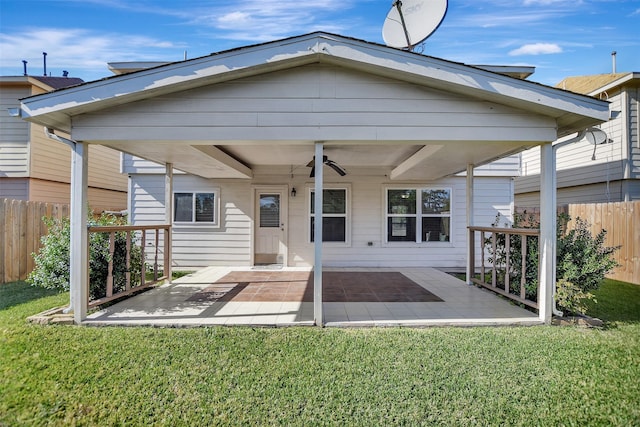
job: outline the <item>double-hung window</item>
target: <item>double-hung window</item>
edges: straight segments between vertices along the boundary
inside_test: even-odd
[[[409,188],[397,189],[386,190],[386,230],[388,242],[449,242],[451,238],[451,189],[443,188]]]
[[[218,197],[216,192],[176,192],[174,195],[174,223],[199,223],[213,225],[217,225],[218,221],[216,208],[218,201]]]
[[[323,196],[322,222],[323,226],[323,242],[347,242],[348,218],[347,188],[338,188],[336,189],[323,189]],[[312,189],[310,200],[310,241],[314,243],[315,205],[315,193]]]

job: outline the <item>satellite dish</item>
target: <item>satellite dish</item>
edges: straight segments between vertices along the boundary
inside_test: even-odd
[[[447,0],[395,0],[385,20],[382,31],[383,38],[387,46],[411,50],[417,45],[430,36],[441,24],[446,14],[448,6]]]
[[[592,128],[587,129],[585,136],[588,142],[593,145],[599,145],[603,144],[607,142],[607,135],[602,129],[596,128],[590,127]]]

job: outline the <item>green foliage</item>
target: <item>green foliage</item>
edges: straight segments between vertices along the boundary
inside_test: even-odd
[[[618,265],[612,256],[619,247],[608,247],[604,245],[607,230],[601,230],[595,237],[591,234],[588,222],[576,217],[574,229],[568,230],[568,224],[572,219],[566,214],[559,214],[556,232],[557,239],[556,274],[556,299],[559,309],[571,314],[584,313],[586,309],[585,302],[594,298],[591,292],[596,290],[602,282],[606,274]],[[509,273],[511,292],[518,294],[522,276],[521,253],[521,236],[510,235],[510,246],[507,251],[506,238],[505,234],[497,234],[495,251],[490,237],[485,240],[485,246],[490,254],[489,262],[494,262],[499,271],[499,279],[504,283],[505,276]],[[538,287],[539,243],[537,238],[527,238],[526,251],[525,284],[527,299],[536,300]],[[513,228],[539,228],[538,218],[526,214],[514,216]],[[508,273],[506,266],[507,252],[509,252],[510,266]],[[492,226],[498,226],[500,219],[499,214]]]
[[[38,254],[33,254],[36,266],[29,276],[28,281],[35,286],[62,291],[69,291],[70,275],[69,269],[70,261],[70,223],[68,219],[61,219],[43,218],[49,229],[49,233],[42,238],[42,246]],[[89,249],[90,255],[89,264],[90,286],[89,293],[91,299],[97,299],[105,296],[109,262],[111,258],[109,244],[109,233],[90,233]],[[132,237],[130,252],[130,264],[128,270],[126,263],[126,232],[116,232],[115,237],[113,260],[114,293],[124,290],[126,282],[126,273],[130,272],[132,288],[140,283],[140,274],[142,263],[142,254],[140,248]],[[105,226],[126,225],[126,219],[104,214],[97,218],[89,217],[88,226]]]

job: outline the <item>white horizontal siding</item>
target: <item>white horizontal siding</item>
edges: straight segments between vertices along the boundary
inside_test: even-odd
[[[384,176],[352,175],[342,178],[328,174],[325,187],[348,186],[350,190],[351,223],[350,242],[349,246],[325,244],[323,263],[328,266],[401,266],[464,267],[466,262],[466,179],[459,176],[436,182],[404,183],[389,182]],[[287,221],[289,238],[289,265],[310,266],[313,262],[313,246],[309,241],[309,190],[313,181],[303,175],[289,176],[259,176],[251,182],[226,180],[207,180],[186,175],[174,177],[174,191],[204,191],[219,190],[221,223],[219,228],[204,226],[173,226],[173,251],[174,267],[182,269],[193,269],[211,265],[249,266],[252,258],[252,185],[285,184],[297,188],[297,197],[289,199],[289,216]],[[452,189],[453,198],[451,242],[392,244],[385,244],[384,187],[447,187]],[[476,225],[491,225],[499,212],[507,219],[511,218],[513,199],[511,179],[500,177],[476,177],[474,216]],[[164,175],[132,175],[132,201],[131,220],[137,224],[164,223]]]
[[[125,153],[121,153],[121,169],[124,174],[164,174],[166,170],[164,166],[148,160]]]
[[[555,120],[495,104],[391,79],[373,76],[332,66],[310,65],[291,70],[271,73],[163,96],[80,116],[74,119],[74,137],[87,140],[134,140],[138,139],[177,140],[245,140],[250,139],[299,140],[389,140],[473,140],[548,141],[557,133]]]
[[[629,89],[629,97],[628,101],[629,113],[629,130],[628,128],[630,145],[630,178],[635,179],[640,179],[640,87]]]

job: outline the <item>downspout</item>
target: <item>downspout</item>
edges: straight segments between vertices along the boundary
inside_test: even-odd
[[[553,218],[553,222],[555,226],[556,234],[558,225],[557,220],[557,169],[556,162],[558,149],[565,146],[582,140],[585,136],[587,130],[586,129],[577,133],[574,137],[560,142],[552,146],[552,158],[553,166],[552,177],[554,190],[552,196]],[[553,261],[552,276],[554,279],[554,283],[552,295],[552,314],[562,318],[563,314],[557,307],[555,298],[556,290],[555,280],[556,282],[557,258],[557,245],[554,245],[552,257]]]

